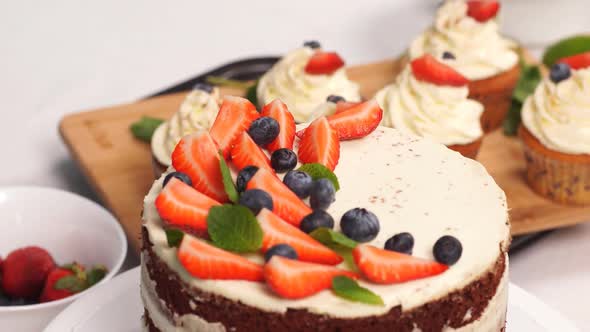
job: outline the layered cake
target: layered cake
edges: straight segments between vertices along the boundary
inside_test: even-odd
[[[384,112],[383,126],[396,128],[403,132],[423,137],[445,145],[451,149],[460,152],[466,157],[475,159],[482,142],[483,133],[480,123],[483,107],[479,102],[468,98],[468,80],[447,64],[448,60],[437,59],[428,54],[415,59],[404,68],[393,84],[385,87],[377,93],[376,97]]]
[[[253,113],[254,105],[239,97],[226,97],[223,103],[230,112],[218,115],[209,133],[203,132],[183,137],[172,153],[172,167],[154,183],[144,200],[141,293],[145,309],[143,320],[145,331],[498,331],[504,330],[507,303],[509,226],[505,195],[481,165],[437,143],[379,125],[384,113],[375,100],[355,104],[296,128],[293,117],[285,104],[277,100],[265,106],[260,114]]]
[[[339,95],[350,101],[357,101],[361,100],[359,85],[349,79],[346,73],[344,60],[337,53],[323,50],[317,41],[305,42],[303,47],[298,48],[286,54],[266,73],[260,79],[257,86],[257,97],[260,107],[276,99],[282,100],[289,108],[298,124],[309,121],[313,110],[324,101],[330,95]]]
[[[501,35],[497,18],[500,7],[500,2],[493,0],[447,0],[441,5],[436,14],[433,25],[413,40],[409,48],[408,54],[411,60],[426,54],[430,54],[439,58],[443,57],[453,61],[453,67],[470,80],[469,86],[470,96],[479,101],[485,106],[485,111],[481,119],[483,128],[487,132],[500,126],[510,106],[512,92],[518,80],[520,73],[518,61],[517,44]]]

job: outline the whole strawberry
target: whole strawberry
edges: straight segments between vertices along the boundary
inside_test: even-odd
[[[44,282],[51,269],[55,266],[54,260],[46,250],[36,246],[32,246],[19,249],[12,252],[7,256],[2,265],[3,274],[2,277],[2,288],[5,293],[14,298],[21,298],[32,299],[37,298],[43,288]]]
[[[106,274],[106,268],[99,266],[97,266],[87,272],[84,267],[76,263],[73,263],[65,266],[54,268],[49,274],[45,282],[43,290],[39,299],[39,302],[43,303],[62,299],[80,292],[92,286],[100,281]]]

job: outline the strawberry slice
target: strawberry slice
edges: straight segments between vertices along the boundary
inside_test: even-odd
[[[299,259],[303,261],[313,262],[323,264],[335,265],[341,263],[343,259],[333,251],[320,243],[307,234],[282,219],[268,209],[264,209],[258,214],[257,218],[264,234],[262,246],[262,251],[265,252],[272,247],[278,244],[287,244],[294,248],[297,253]]]
[[[312,212],[311,208],[309,207],[273,174],[265,169],[259,169],[255,174],[248,182],[247,189],[260,189],[265,191],[272,197],[273,203],[273,212],[294,226],[298,227],[303,218]]]
[[[466,14],[479,22],[485,22],[495,17],[500,7],[500,2],[493,0],[472,0],[467,2],[468,9]]]
[[[298,299],[307,297],[317,293],[323,290],[331,288],[332,279],[337,276],[346,276],[355,279],[358,277],[355,273],[329,266],[313,263],[299,261],[275,255],[270,260],[264,267],[264,276],[267,283],[273,291],[282,297],[290,299]]]
[[[207,217],[209,210],[212,206],[221,205],[218,202],[199,192],[183,182],[175,178],[171,179],[156,198],[155,205],[161,218],[168,224],[183,229],[187,229],[198,235],[206,234],[207,228]]]
[[[339,134],[335,129],[331,127],[326,117],[320,117],[312,122],[308,128],[307,127],[301,139],[299,150],[298,152],[300,161],[303,163],[319,163],[325,166],[329,169],[333,171],[338,163],[340,152]]]
[[[251,102],[244,98],[233,96],[225,96],[216,118],[210,130],[210,133],[213,139],[222,151],[225,158],[228,157],[233,143],[241,133],[247,130],[252,122],[259,117],[259,113]]]
[[[419,258],[409,255],[382,249],[367,244],[357,245],[353,251],[353,255],[355,262],[359,269],[366,278],[374,283],[385,284],[389,284],[398,283],[437,275],[447,270],[448,266],[437,262]]]
[[[263,267],[243,257],[226,251],[213,246],[199,239],[185,234],[178,250],[177,255],[180,262],[184,267],[192,276],[202,279],[238,280],[259,281],[263,281]]]
[[[383,111],[375,99],[372,99],[339,112],[328,117],[328,121],[331,127],[337,131],[340,140],[345,140],[361,138],[366,136],[375,130],[382,120]]]
[[[415,59],[411,63],[411,68],[414,75],[417,79],[437,85],[462,86],[468,84],[469,80],[449,66],[435,59],[432,55],[427,54]]]
[[[261,115],[270,117],[274,119],[279,123],[280,129],[279,134],[276,139],[265,147],[271,152],[271,153],[281,148],[287,148],[292,150],[293,148],[294,137],[296,128],[294,117],[288,110],[287,106],[283,102],[278,99],[276,99],[263,107]]]
[[[571,68],[576,70],[579,69],[585,68],[590,66],[590,52],[587,52],[563,58],[557,61],[560,62],[568,64]]]
[[[251,165],[266,169],[273,172],[269,159],[260,148],[252,139],[247,132],[242,132],[234,143],[234,145],[231,150],[231,155],[232,161],[235,166],[239,170]]]
[[[305,68],[305,72],[312,75],[328,75],[333,73],[344,66],[344,62],[340,56],[335,52],[326,52],[318,51],[309,59]]]
[[[349,109],[362,103],[363,102],[351,102],[341,101],[336,104],[336,108],[334,114],[332,115],[335,115],[343,112]],[[302,138],[305,131],[305,129],[301,129],[295,133],[296,136],[301,139]],[[330,117],[327,118],[330,119]]]
[[[219,156],[217,147],[211,136],[206,132],[200,132],[182,138],[175,148],[172,154],[172,164],[175,169],[188,175],[192,181],[193,187],[202,193],[220,202],[226,202],[228,199],[224,189],[219,163]]]
[[[341,101],[336,104],[336,108],[334,114],[337,114],[349,109],[362,103],[360,102],[353,102]]]

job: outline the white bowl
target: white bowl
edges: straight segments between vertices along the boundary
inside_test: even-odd
[[[75,261],[87,266],[97,264],[105,265],[109,272],[100,283],[104,283],[113,277],[119,270],[126,256],[127,246],[125,234],[116,219],[106,210],[97,204],[87,199],[68,192],[54,189],[37,187],[0,187],[0,255],[4,257],[13,250],[25,246],[37,245],[48,250],[58,264],[65,264]],[[0,331],[38,332],[42,330],[56,315],[77,298],[86,293],[85,292],[57,301],[33,305],[0,307]]]

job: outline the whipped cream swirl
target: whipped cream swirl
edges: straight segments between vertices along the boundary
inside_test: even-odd
[[[211,94],[202,90],[196,89],[190,92],[182,103],[179,109],[172,117],[172,118],[158,127],[152,138],[151,145],[153,154],[159,162],[166,166],[171,165],[171,155],[175,147],[183,136],[205,130],[209,130],[213,123],[219,110],[219,88],[214,88]]]
[[[412,134],[426,138],[448,146],[455,145],[469,144],[480,138],[483,134],[480,122],[480,117],[483,111],[483,106],[478,102],[467,98],[469,93],[467,86],[461,87],[441,86],[418,80],[413,76],[410,66],[406,66],[393,84],[387,86],[377,93],[376,98],[384,112],[382,125],[395,128],[403,132]]]
[[[525,127],[547,148],[560,152],[570,154],[590,154],[590,68],[578,70],[573,70],[570,78],[556,84],[548,78],[544,79],[537,87],[534,93],[527,98],[522,108],[522,120]]]
[[[315,75],[307,74],[304,69],[310,59],[316,50],[306,47],[302,47],[287,54],[266,73],[259,81],[257,91],[258,102],[265,105],[275,99],[280,99],[286,104],[298,124],[307,121],[314,110],[318,105],[324,102],[329,95],[339,95],[350,101],[360,101],[359,85],[348,78],[344,67],[329,75]]]
[[[500,35],[497,21],[493,19],[483,22],[479,22],[467,15],[467,4],[462,0],[447,0],[439,9],[436,16],[434,25],[425,31],[412,42],[409,51],[410,58],[414,59],[426,53],[434,55],[439,59],[445,51],[451,52],[456,58],[454,68],[469,79],[474,80],[484,79],[498,74],[508,70],[517,64],[518,58],[516,51],[516,44]]]

